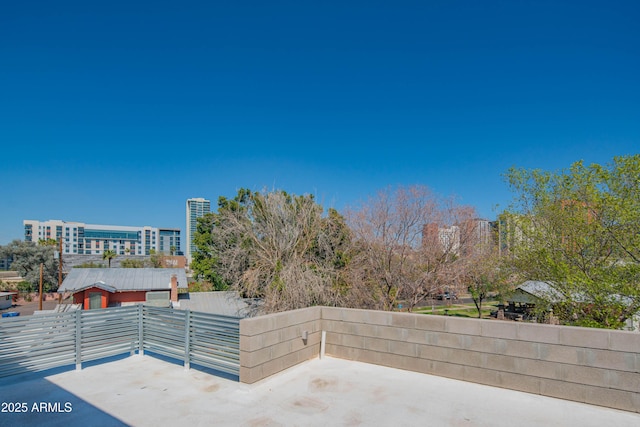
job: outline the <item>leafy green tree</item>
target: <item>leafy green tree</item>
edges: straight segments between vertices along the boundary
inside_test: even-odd
[[[27,281],[20,281],[16,286],[17,290],[25,294],[28,294],[38,290],[39,288],[39,283],[37,287],[33,284]]]
[[[108,260],[108,266],[110,269],[111,265],[111,260],[117,257],[117,255],[115,251],[107,249],[103,253],[102,258]]]
[[[241,215],[246,213],[253,193],[249,189],[241,188],[233,199],[229,199],[221,195],[218,200],[218,214],[208,213],[197,219],[197,228],[194,237],[194,243],[196,247],[191,265],[195,277],[201,282],[207,283],[209,285],[202,285],[202,289],[207,289],[211,286],[213,290],[225,290],[229,288],[229,284],[221,274],[222,267],[219,260],[219,253],[223,249],[215,246],[213,238],[213,232],[215,227],[219,227],[226,228],[232,225],[229,221],[224,219],[234,213]],[[230,241],[229,244],[234,244],[236,241]]]
[[[210,212],[197,219],[196,233],[194,235],[194,242],[196,250],[193,254],[193,258],[190,266],[198,282],[204,282],[210,284],[213,290],[224,290],[228,288],[227,284],[218,273],[218,259],[214,252],[212,234],[218,216]],[[198,289],[209,288],[206,286],[199,286]]]
[[[43,246],[58,246],[58,241],[55,239],[50,238],[48,239],[39,239],[38,244],[38,245]]]
[[[144,268],[145,264],[143,260],[133,259],[125,259],[120,262],[120,267],[123,268]]]
[[[12,257],[13,261],[11,267],[14,270],[27,282],[33,286],[33,289],[38,289],[40,280],[40,264],[43,263],[43,288],[44,292],[56,291],[58,284],[58,259],[54,256],[56,248],[51,245],[38,245],[33,242],[24,242],[19,240],[15,240],[8,245],[0,247],[0,257]]]
[[[510,249],[511,260],[524,279],[548,281],[563,296],[562,301],[554,305],[554,313],[565,324],[610,328],[620,328],[626,320],[640,309],[640,209],[640,155],[615,157],[609,165],[592,164],[586,167],[581,160],[567,169],[557,172],[511,168],[506,175],[511,188],[515,191],[516,198],[508,215],[517,219],[515,238],[511,238]]]
[[[162,268],[163,266],[162,258],[161,254],[158,254],[155,249],[151,249],[150,252],[149,258],[149,262],[153,268]]]
[[[100,264],[90,261],[91,262],[87,262],[74,266],[72,267],[74,268],[105,268],[105,266],[104,264]]]

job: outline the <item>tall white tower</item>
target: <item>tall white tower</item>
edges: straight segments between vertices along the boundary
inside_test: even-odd
[[[190,264],[192,260],[192,254],[196,249],[193,240],[197,227],[197,218],[204,216],[206,213],[210,213],[211,209],[210,201],[203,198],[191,198],[186,200],[186,252],[185,252],[188,264]]]

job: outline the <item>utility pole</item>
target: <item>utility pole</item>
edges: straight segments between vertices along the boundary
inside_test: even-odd
[[[58,287],[60,287],[62,283],[62,237],[60,238],[59,247],[59,259],[58,278]]]
[[[59,258],[58,279],[58,287],[59,289],[62,283],[62,271],[63,267],[62,250],[62,236],[60,237],[59,248]],[[62,294],[58,292],[58,303],[61,303],[62,299]]]
[[[43,263],[41,263],[40,266],[40,272],[39,291],[39,310],[43,310]]]

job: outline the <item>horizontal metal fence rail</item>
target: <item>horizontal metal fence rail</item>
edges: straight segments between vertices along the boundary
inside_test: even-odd
[[[240,357],[239,344],[239,334],[240,330],[238,318],[214,315],[203,313],[191,312],[190,321],[191,325],[189,346],[190,362],[199,365],[239,376],[239,361]]]
[[[165,308],[138,305],[134,306],[49,314],[23,317],[3,318],[0,322],[0,377],[76,364],[78,370],[84,362],[137,351],[143,355],[145,351],[181,360],[188,369],[193,364],[239,376],[239,318]]]
[[[139,310],[137,306],[128,306],[130,307],[109,308],[101,310],[93,310],[81,311],[80,322],[81,335],[80,336],[81,362],[89,361],[122,354],[128,352],[132,354],[139,348]]]
[[[148,306],[143,306],[143,337],[144,351],[148,351],[176,359],[183,360],[185,353],[185,329],[186,311]]]
[[[40,315],[21,318],[11,318],[3,319],[0,323],[0,377],[19,374],[27,372],[39,371],[74,364],[76,359],[76,316],[74,312]]]

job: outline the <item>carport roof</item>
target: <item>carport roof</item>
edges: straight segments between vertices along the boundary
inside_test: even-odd
[[[525,282],[516,288],[517,291],[523,292],[519,294],[516,292],[507,301],[513,302],[536,303],[536,299],[554,303],[562,301],[564,298],[562,294],[554,288],[552,284],[548,282],[531,280]]]

